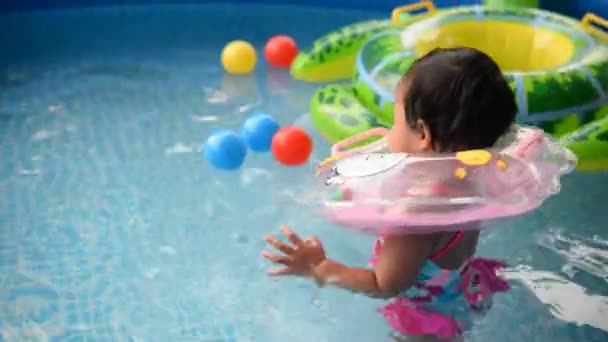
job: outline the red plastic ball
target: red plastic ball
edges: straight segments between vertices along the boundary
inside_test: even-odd
[[[305,163],[308,159],[312,151],[312,138],[302,129],[295,126],[287,126],[278,130],[273,137],[271,145],[271,150],[274,157],[279,163],[290,166],[295,166]]]
[[[298,49],[297,45],[293,39],[287,36],[279,35],[269,39],[264,48],[264,54],[267,61],[272,67],[282,67],[286,68],[289,67],[298,54]]]

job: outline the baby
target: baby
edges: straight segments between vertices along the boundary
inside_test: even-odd
[[[284,243],[269,235],[264,239],[282,254],[273,254],[263,250],[262,255],[270,261],[283,267],[269,271],[272,276],[294,275],[312,278],[320,285],[331,285],[379,298],[395,298],[392,302],[381,310],[390,325],[401,335],[448,339],[460,335],[461,328],[454,318],[440,314],[430,309],[433,302],[449,303],[453,299],[464,296],[474,302],[480,297],[466,288],[484,286],[492,292],[506,290],[508,285],[495,276],[495,270],[501,263],[473,258],[478,243],[479,231],[472,229],[429,234],[388,236],[378,240],[374,249],[373,268],[350,267],[328,258],[320,241],[314,237],[303,240],[287,227],[281,227],[289,243]],[[388,139],[390,152],[421,153],[440,153],[492,147],[514,122],[517,108],[514,95],[496,63],[481,51],[470,48],[449,48],[434,50],[417,60],[400,81],[395,92],[394,121]],[[473,274],[476,265],[486,265]],[[480,284],[486,278],[487,284]]]

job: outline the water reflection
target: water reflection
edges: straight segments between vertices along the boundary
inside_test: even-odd
[[[226,94],[228,98],[254,98],[258,96],[258,91],[257,80],[254,74],[242,75],[238,75],[224,74],[222,78],[221,85],[221,91]]]
[[[269,68],[266,73],[267,86],[271,94],[276,95],[288,93],[290,88],[290,84],[293,80],[289,72],[289,70],[285,69]]]
[[[520,282],[538,298],[542,303],[550,307],[550,313],[556,318],[566,322],[573,323],[580,326],[584,325],[588,325],[604,331],[608,332],[608,297],[600,295],[589,294],[585,288],[557,274],[547,271],[534,270],[530,268],[522,267],[515,270],[511,270],[504,273],[505,277],[511,280],[516,280]]]

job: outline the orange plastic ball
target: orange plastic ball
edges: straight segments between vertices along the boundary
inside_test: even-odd
[[[279,163],[290,166],[296,166],[305,163],[308,159],[312,151],[312,138],[302,129],[295,126],[287,126],[278,130],[273,137],[271,145],[271,150],[274,157]]]
[[[271,38],[266,44],[264,50],[265,58],[270,65],[274,67],[281,67],[285,68],[290,67],[293,61],[298,54],[298,49],[297,45],[293,39],[287,36],[279,35]]]

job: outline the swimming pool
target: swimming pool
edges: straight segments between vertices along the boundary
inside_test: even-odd
[[[382,13],[271,6],[202,5],[198,6],[144,6],[18,14],[0,18],[0,327],[0,341],[114,341],[386,341],[389,330],[375,310],[381,302],[332,289],[317,290],[309,281],[269,280],[264,273],[269,266],[261,259],[262,235],[278,230],[279,224],[289,224],[304,235],[316,234],[324,241],[331,256],[350,263],[364,265],[369,257],[370,238],[349,234],[324,221],[298,200],[311,186],[311,165],[326,155],[330,146],[315,135],[315,150],[310,166],[285,169],[274,163],[269,155],[249,155],[241,172],[223,174],[208,167],[199,153],[202,142],[215,127],[237,129],[251,111],[268,111],[284,125],[296,122],[310,129],[307,103],[316,86],[291,80],[287,71],[261,68],[253,76],[237,77],[222,74],[218,53],[227,41],[238,38],[249,40],[259,49],[268,37],[281,31],[306,44],[331,29],[359,20],[386,16]],[[535,213],[499,224],[507,227],[484,233],[479,254],[508,259],[514,290],[495,297],[494,309],[467,335],[469,341],[605,341],[608,337],[608,237],[606,219],[608,172],[571,175],[565,179],[561,194]]]

